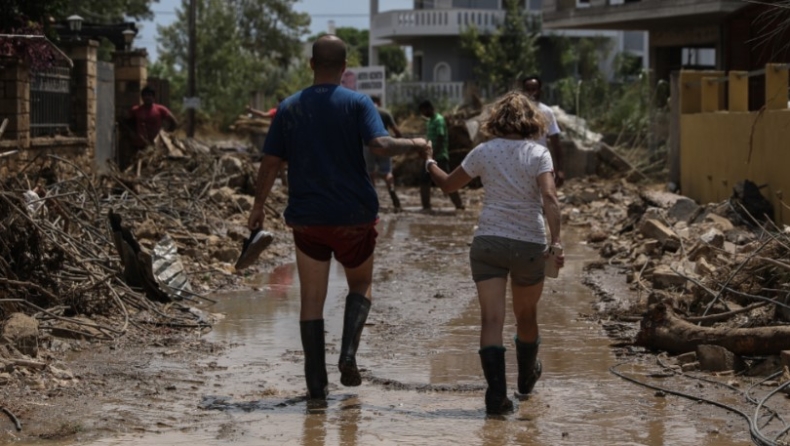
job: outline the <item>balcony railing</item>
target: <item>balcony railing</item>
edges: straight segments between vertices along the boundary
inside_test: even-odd
[[[482,31],[494,31],[498,25],[503,23],[505,12],[501,10],[457,9],[437,9],[435,10],[397,10],[380,13],[374,16],[371,32],[371,39],[396,39],[400,37],[414,37],[427,35],[440,36],[453,36],[458,35],[467,28],[473,25]]]
[[[464,98],[464,82],[399,82],[387,84],[387,103],[394,104],[413,102],[420,99],[441,100],[446,101],[449,105],[454,105],[462,103]]]

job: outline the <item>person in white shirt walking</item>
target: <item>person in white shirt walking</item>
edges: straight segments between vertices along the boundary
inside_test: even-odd
[[[546,132],[546,120],[538,105],[522,92],[513,91],[500,98],[492,108],[490,116],[483,125],[483,130],[495,138],[476,146],[466,157],[460,166],[447,175],[427,153],[425,166],[435,183],[446,193],[456,191],[477,177],[481,178],[486,193],[470,252],[472,276],[477,288],[482,320],[479,355],[488,387],[485,397],[486,412],[490,414],[500,414],[513,410],[513,403],[507,396],[505,373],[505,349],[503,342],[507,281],[510,276],[513,308],[517,321],[516,345],[518,366],[518,392],[523,395],[530,394],[542,372],[542,365],[537,357],[540,341],[537,318],[537,304],[543,291],[547,247],[544,214],[549,227],[552,246],[560,247],[561,218],[554,177],[552,158],[547,148],[535,142]],[[556,257],[555,266],[560,269],[565,263],[561,254]]]
[[[547,130],[546,134],[537,139],[536,142],[550,149],[555,168],[555,184],[558,188],[563,184],[565,179],[564,168],[564,154],[560,142],[559,136],[561,132],[552,109],[541,101],[542,81],[538,76],[528,76],[521,80],[522,87],[525,93],[537,103],[541,111],[546,117]]]

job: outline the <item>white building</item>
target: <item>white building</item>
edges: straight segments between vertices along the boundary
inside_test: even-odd
[[[462,102],[464,83],[473,80],[474,59],[462,53],[460,46],[460,34],[474,24],[480,31],[494,31],[505,15],[504,0],[414,0],[414,9],[379,11],[379,0],[370,0],[370,65],[378,64],[378,47],[391,44],[411,47],[412,53],[411,76],[412,82],[391,82],[388,88],[388,102],[397,102],[418,94],[428,97],[445,97],[452,103]],[[563,35],[571,38],[600,36],[610,38],[609,50],[600,67],[610,78],[614,73],[614,59],[619,52],[628,52],[642,59],[643,66],[647,67],[647,38],[645,33],[638,31],[589,30],[545,30],[542,35]],[[552,57],[550,45],[541,45],[539,60],[543,61],[541,75],[546,82],[556,79],[558,67],[553,67],[547,61],[557,59]],[[524,0],[529,12],[539,18],[542,14],[543,0]],[[587,2],[578,0],[579,7],[584,7]]]

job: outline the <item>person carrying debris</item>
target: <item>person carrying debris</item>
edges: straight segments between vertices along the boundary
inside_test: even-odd
[[[559,136],[561,132],[552,109],[548,106],[540,101],[541,97],[542,83],[541,79],[537,76],[532,75],[524,78],[521,83],[523,89],[526,94],[538,104],[541,112],[545,115],[547,123],[547,131],[545,135],[541,135],[535,142],[550,149],[556,171],[554,180],[556,187],[561,187],[564,183],[565,176],[564,171],[564,153],[560,143]]]
[[[247,106],[246,111],[251,114],[258,117],[267,118],[274,118],[276,114],[278,108],[283,99],[278,97],[276,106],[266,111],[261,111],[263,110],[256,109],[251,106]]]
[[[345,303],[344,322],[338,366],[343,386],[358,386],[362,382],[355,358],[362,331],[370,309],[373,262],[377,233],[375,226],[378,220],[378,197],[365,167],[363,143],[379,156],[426,152],[431,148],[425,139],[396,139],[389,136],[373,103],[368,96],[340,87],[341,76],[346,67],[346,44],[335,35],[323,35],[313,42],[311,64],[314,74],[313,85],[284,100],[273,121],[263,147],[264,154],[257,177],[256,195],[247,226],[253,231],[263,227],[265,214],[264,205],[283,161],[289,162],[289,197],[284,216],[293,233],[301,294],[300,331],[305,358],[305,377],[309,399],[326,400],[328,380],[326,368],[323,308],[327,293],[330,262],[333,255],[343,266],[349,290]]]
[[[441,168],[447,171],[450,171],[449,146],[449,138],[447,126],[444,118],[440,113],[436,112],[433,105],[428,99],[419,104],[419,111],[422,116],[428,119],[427,124],[427,139],[431,141],[434,152],[434,158]],[[421,177],[420,192],[421,202],[423,211],[431,211],[431,206],[430,202],[431,196],[431,177],[427,172]],[[458,192],[456,191],[449,194],[451,200],[457,211],[466,209]]]
[[[377,173],[383,175],[388,192],[392,200],[395,212],[399,212],[401,208],[400,200],[395,191],[394,177],[392,171],[392,162],[391,157],[385,156],[379,156],[372,153],[365,145],[364,152],[367,170],[374,185]],[[382,107],[381,100],[379,96],[371,96],[371,99],[375,105],[386,129],[397,138],[401,138],[402,134],[390,112]]]
[[[276,106],[266,111],[256,109],[251,106],[247,106],[246,111],[252,115],[262,118],[274,118],[279,107],[284,98],[278,97]],[[288,163],[284,162],[281,167],[279,174],[282,186],[288,187],[287,172],[287,164]]]
[[[132,107],[129,113],[129,121],[133,130],[132,141],[133,153],[129,154],[125,159],[121,160],[121,170],[132,163],[131,158],[148,146],[153,144],[156,138],[166,122],[170,131],[174,130],[178,126],[178,122],[170,110],[166,107],[155,102],[155,91],[151,86],[146,86],[140,92],[142,104],[138,105]]]
[[[554,179],[552,158],[547,148],[534,142],[546,131],[545,117],[538,105],[520,91],[512,91],[496,101],[482,128],[495,138],[479,145],[466,156],[461,165],[448,175],[433,158],[427,157],[425,167],[435,183],[448,193],[460,189],[479,175],[485,188],[485,198],[470,251],[472,276],[477,288],[482,317],[479,355],[488,386],[485,397],[486,411],[492,415],[512,411],[513,403],[507,396],[503,339],[507,281],[510,275],[513,308],[517,321],[516,347],[518,367],[518,392],[523,395],[530,393],[542,372],[542,364],[537,357],[540,341],[537,318],[537,305],[543,290],[547,252],[544,214],[550,230],[552,247],[560,247],[561,217]],[[557,268],[564,266],[564,258],[560,253],[555,262]]]

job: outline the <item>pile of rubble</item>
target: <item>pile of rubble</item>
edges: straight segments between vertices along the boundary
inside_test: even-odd
[[[589,179],[571,182],[564,189],[566,203],[565,218],[568,224],[590,227],[587,242],[599,250],[602,261],[588,265],[589,274],[605,277],[616,271],[640,298],[621,300],[615,295],[604,295],[598,309],[620,319],[642,321],[634,344],[675,354],[697,352],[704,345],[718,346],[736,356],[778,355],[782,350],[790,350],[790,253],[790,230],[777,227],[762,215],[754,215],[736,198],[701,206],[689,198],[655,189],[642,189],[624,180],[610,183],[605,187]]]
[[[245,225],[253,202],[255,168],[249,154],[235,150],[236,144],[210,146],[195,140],[178,140],[162,134],[156,145],[141,153],[137,162],[123,173],[111,168],[98,175],[80,167],[88,163],[45,154],[30,162],[27,167],[0,183],[0,338],[0,371],[5,364],[44,369],[46,364],[36,361],[40,333],[48,337],[109,340],[150,334],[152,329],[172,327],[202,329],[212,325],[211,317],[199,307],[211,299],[203,295],[212,289],[238,287],[242,278],[232,267],[249,232]],[[284,228],[279,211],[285,206],[286,194],[277,186],[270,196],[266,227],[273,232]],[[257,267],[279,263],[291,250],[285,240],[278,240],[267,250]]]

